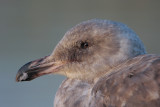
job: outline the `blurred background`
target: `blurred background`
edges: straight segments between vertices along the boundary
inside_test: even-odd
[[[52,107],[55,94],[58,88],[62,81],[65,77],[57,75],[48,75],[41,77],[29,82],[15,83],[15,77],[18,70],[21,66],[29,61],[48,55],[51,53],[55,46],[63,36],[68,29],[81,22],[89,19],[96,18],[106,19],[118,21],[126,24],[136,32],[140,37],[144,43],[148,52],[151,53],[160,54],[160,16],[160,0],[95,0],[55,0],[0,0],[0,65],[0,106],[3,107]]]

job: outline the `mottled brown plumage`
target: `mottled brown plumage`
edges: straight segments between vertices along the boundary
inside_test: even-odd
[[[57,92],[54,103],[54,107],[160,107],[160,90],[160,56],[155,55],[151,54],[146,54],[143,44],[135,33],[129,28],[124,24],[112,21],[96,19],[87,21],[83,22],[77,25],[68,31],[63,38],[56,47],[51,55],[44,58],[38,60],[32,61],[24,65],[18,72],[16,78],[17,81],[28,81],[45,74],[49,74],[51,73],[64,75],[68,78],[62,83]]]

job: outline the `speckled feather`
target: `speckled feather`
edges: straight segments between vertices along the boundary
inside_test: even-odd
[[[54,103],[54,107],[160,107],[160,56],[151,54],[146,54],[146,52],[143,44],[137,35],[137,34],[124,24],[117,22],[107,20],[93,19],[81,23],[77,25],[71,29],[65,34],[63,38],[58,44],[51,55],[28,63],[21,67],[16,76],[16,81],[28,81],[43,75],[52,73],[66,76],[67,78],[61,85],[58,90],[56,94]]]
[[[114,68],[110,74],[105,75],[98,80],[95,84],[90,84],[83,81],[71,79],[66,79],[61,85],[56,95],[55,103],[54,107],[159,107],[160,105],[160,90],[159,92],[160,86],[160,56],[154,55],[141,55],[129,60],[128,60]]]

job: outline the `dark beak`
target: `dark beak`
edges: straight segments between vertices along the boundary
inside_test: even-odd
[[[17,82],[24,81],[29,81],[34,79],[40,76],[47,74],[49,74],[57,72],[59,69],[60,68],[64,65],[64,63],[60,61],[56,61],[49,56],[36,60],[32,61],[22,66],[19,70],[16,76],[16,80]]]

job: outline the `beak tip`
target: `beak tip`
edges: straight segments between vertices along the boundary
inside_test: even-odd
[[[20,81],[16,78],[17,79],[14,81],[18,82],[22,82]]]
[[[16,76],[16,82],[19,82],[24,81],[28,78],[28,74],[23,72],[18,72]]]
[[[29,76],[28,75],[26,72],[28,70],[31,63],[32,62],[29,62],[27,63],[21,67],[18,71],[16,75],[16,77],[15,81],[18,82],[27,81]]]
[[[54,66],[53,68],[55,69],[59,67],[58,64],[56,67],[54,64],[55,64],[54,60],[52,61],[51,59],[49,62],[48,58],[49,59],[48,57],[50,56],[46,57],[32,61],[29,62],[22,66],[19,70],[16,76],[16,77],[15,81],[17,82],[26,81],[30,81],[40,76],[47,74],[52,73],[50,67],[51,67],[54,65]]]
[[[19,72],[16,74],[16,79],[15,80],[16,82],[20,82],[19,77],[20,79],[20,75],[21,76]]]

